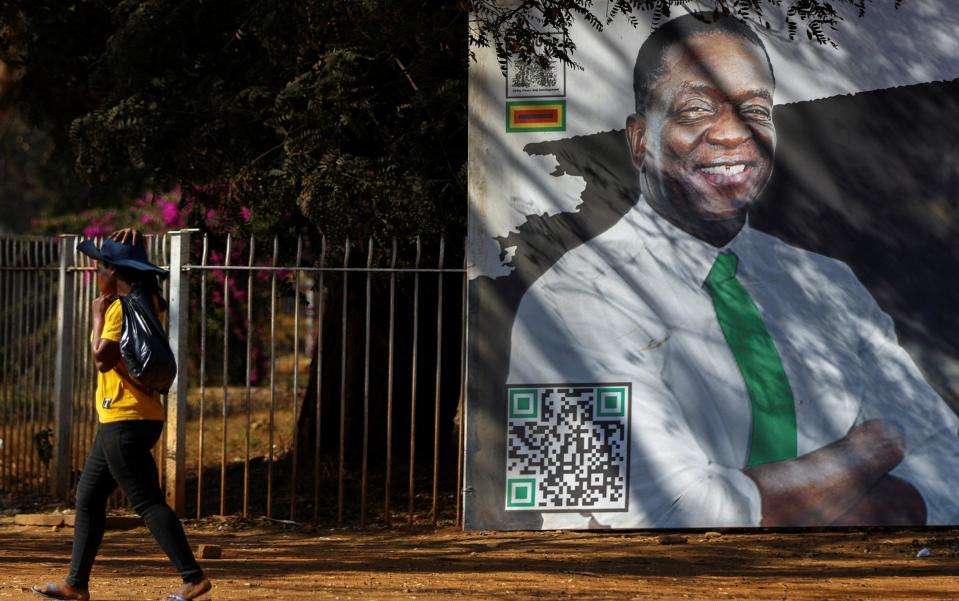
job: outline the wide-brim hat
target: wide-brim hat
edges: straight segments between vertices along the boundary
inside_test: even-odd
[[[108,238],[102,241],[99,249],[92,240],[85,240],[78,244],[77,250],[94,259],[118,266],[134,269],[140,271],[154,272],[162,278],[168,277],[169,272],[149,262],[145,248],[140,245],[123,244]]]

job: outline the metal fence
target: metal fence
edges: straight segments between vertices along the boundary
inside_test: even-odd
[[[180,371],[168,396],[166,430],[155,450],[168,500],[182,517],[235,513],[335,524],[459,522],[461,500],[462,432],[459,422],[464,393],[466,278],[461,249],[451,261],[445,242],[378,245],[372,240],[309,248],[301,239],[286,249],[276,240],[213,238],[186,230],[146,239],[151,260],[170,269],[167,324]],[[93,264],[75,251],[76,235],[52,240],[12,237],[0,240],[0,493],[24,496],[49,492],[69,501],[97,428],[93,403],[96,374],[89,351],[90,303],[98,293]]]
[[[49,488],[54,416],[53,392],[54,386],[54,359],[56,347],[56,311],[59,255],[60,247],[56,241],[21,237],[17,238],[0,238],[0,490],[20,494],[40,494]]]

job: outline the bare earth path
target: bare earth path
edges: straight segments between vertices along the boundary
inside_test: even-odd
[[[192,544],[222,545],[222,559],[201,561],[216,585],[208,599],[226,600],[373,599],[440,599],[462,597],[481,599],[566,598],[613,599],[959,599],[959,531],[810,532],[802,533],[683,533],[689,544],[662,545],[653,532],[619,533],[550,532],[540,533],[489,533],[439,529],[350,530],[303,532],[298,529],[209,520],[187,525]],[[109,531],[93,574],[91,596],[95,600],[161,599],[177,587],[177,577],[143,527],[124,531]],[[0,599],[39,599],[28,592],[30,585],[62,576],[69,557],[72,529],[13,525],[7,518],[0,522]],[[930,548],[931,556],[917,560],[915,552],[924,546]]]

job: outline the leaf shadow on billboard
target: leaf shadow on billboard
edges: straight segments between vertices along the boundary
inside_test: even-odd
[[[954,277],[959,263],[959,126],[953,117],[959,108],[959,81],[923,84],[778,106],[774,114],[779,140],[774,173],[750,217],[752,226],[798,247],[846,262],[887,314],[894,318],[900,341],[912,354],[928,381],[955,412],[959,407],[956,373],[959,359],[959,315],[952,309],[959,298],[959,281]],[[525,291],[565,253],[607,230],[631,209],[639,195],[634,166],[630,162],[622,130],[526,145],[526,154],[552,156],[558,164],[552,175],[580,177],[587,183],[578,212],[530,217],[516,232],[498,240],[501,248],[516,247],[510,276],[493,279],[481,277],[472,283],[471,305],[478,314],[475,323],[483,324],[482,344],[471,348],[470,365],[482,369],[481,377],[471,379],[471,398],[500,399],[508,377],[510,338],[516,311]],[[542,522],[534,513],[506,515],[497,511],[496,522],[511,528],[539,528]],[[472,510],[486,512],[501,504],[499,498],[482,499],[487,493],[477,490]],[[502,450],[485,445],[485,465],[503,465]],[[475,446],[484,434],[473,429],[469,434]],[[503,423],[505,416],[490,415],[491,423]],[[489,486],[497,496],[503,487]],[[487,516],[476,521],[490,523]]]

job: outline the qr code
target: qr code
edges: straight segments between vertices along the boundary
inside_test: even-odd
[[[506,481],[506,509],[547,511],[566,510],[617,511],[627,510],[629,448],[630,384],[606,384],[516,385],[507,387],[508,419]]]

